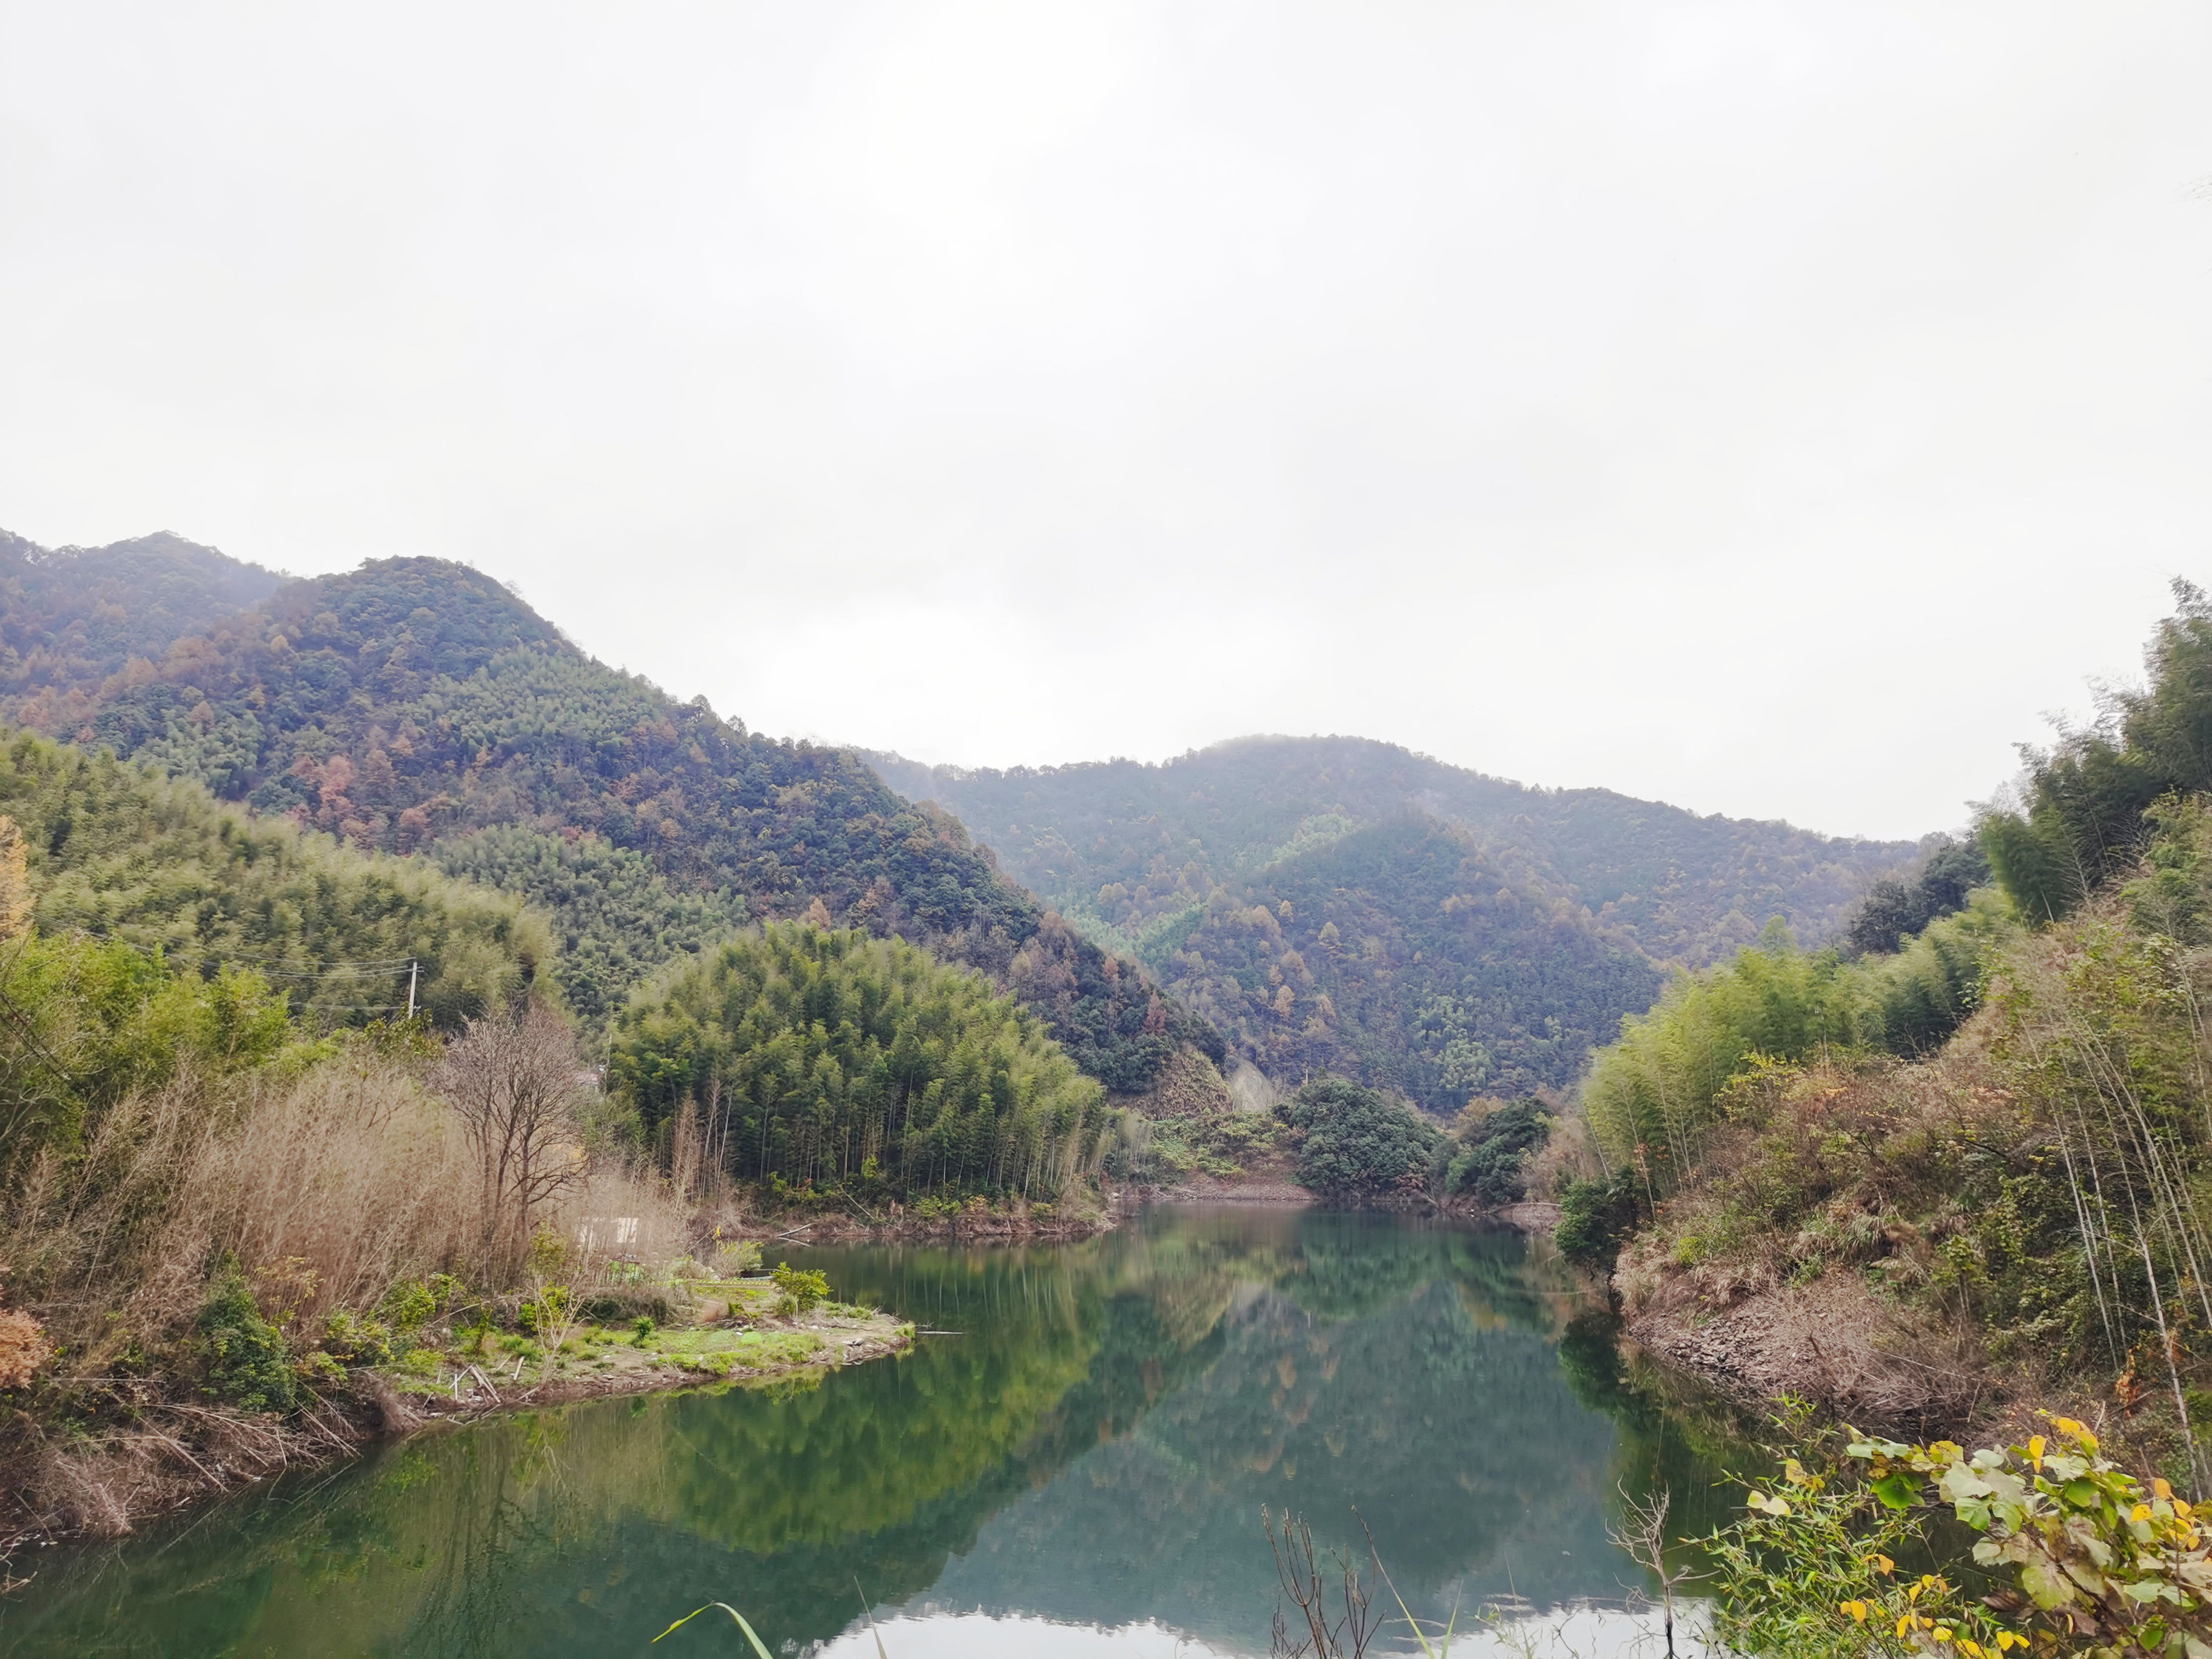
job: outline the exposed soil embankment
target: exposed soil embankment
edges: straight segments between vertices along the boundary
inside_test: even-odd
[[[1962,1427],[1999,1395],[1998,1381],[1982,1358],[1948,1334],[1923,1328],[1850,1270],[1832,1271],[1807,1284],[1758,1285],[1717,1274],[1656,1266],[1631,1249],[1613,1281],[1623,1304],[1626,1334],[1650,1353],[1697,1375],[1723,1394],[1747,1404],[1778,1401],[1787,1395],[1814,1403],[1844,1420],[1935,1435]]]

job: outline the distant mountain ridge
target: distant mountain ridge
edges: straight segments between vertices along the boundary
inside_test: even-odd
[[[1446,1113],[1475,1095],[1572,1085],[1590,1049],[1616,1036],[1621,1017],[1649,1007],[1669,965],[1698,966],[1749,942],[1778,914],[1807,945],[1836,937],[1871,880],[1917,857],[1918,845],[1827,837],[1785,825],[1709,817],[1601,790],[1533,790],[1369,739],[1245,738],[1158,764],[1121,761],[1001,771],[926,766],[886,753],[868,757],[893,788],[947,809],[1018,878],[1107,947],[1136,955],[1171,991],[1229,1034],[1242,1055],[1282,1084],[1326,1070],[1399,1091]]]
[[[289,578],[165,532],[102,547],[48,549],[0,529],[0,708],[12,722],[22,701],[42,693],[85,696],[134,658],[157,657],[174,641],[265,599]]]
[[[888,783],[912,799],[938,801],[997,851],[1010,870],[1065,913],[1133,935],[1179,905],[1160,890],[1202,896],[1206,882],[1252,875],[1300,852],[1410,811],[1464,827],[1513,869],[1593,913],[1593,920],[1659,962],[1702,966],[1754,939],[1768,919],[1781,915],[1804,945],[1836,937],[1871,879],[1917,859],[1921,843],[1828,836],[1780,823],[1706,816],[1598,788],[1543,789],[1490,776],[1385,743],[1360,738],[1255,736],[1231,740],[1160,763],[1120,760],[1003,770],[934,767],[879,751],[866,757]],[[1097,895],[1118,883],[1127,892],[1103,901]]]

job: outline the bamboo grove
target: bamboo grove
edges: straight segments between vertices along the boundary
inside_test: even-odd
[[[1994,879],[1887,951],[1802,952],[1778,931],[1711,973],[1681,978],[1596,1060],[1583,1102],[1613,1167],[1606,1201],[1642,1212],[1636,1272],[1720,1274],[1806,1284],[1832,1265],[1867,1271],[1901,1309],[1972,1339],[1986,1359],[2082,1379],[2166,1424],[2173,1476],[2212,1488],[2201,1431],[2212,1427],[2212,602],[2179,584],[2177,609],[2152,641],[2142,687],[2109,695],[2100,721],[2028,757],[2010,802],[1984,810],[1977,836]]]
[[[1094,1167],[1110,1126],[1102,1087],[1076,1069],[1034,1018],[973,973],[942,967],[905,942],[792,922],[733,939],[666,976],[619,1018],[610,1044],[609,1086],[658,1135],[695,1134],[708,1160],[738,1179],[769,1185],[834,1187],[888,1197],[1003,1195],[1050,1201],[1071,1178]]]

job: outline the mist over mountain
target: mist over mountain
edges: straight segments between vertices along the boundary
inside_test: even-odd
[[[1532,789],[1370,739],[1248,737],[1155,765],[1123,760],[1006,771],[928,766],[884,753],[869,758],[893,788],[947,808],[1022,881],[1107,947],[1133,954],[1279,1082],[1326,1070],[1400,1090],[1435,1110],[1454,1109],[1472,1094],[1571,1085],[1592,1045],[1611,1040],[1621,1016],[1649,1007],[1667,967],[1704,965],[1751,941],[1777,915],[1808,945],[1838,937],[1871,881],[1919,856],[1917,844],[1829,837],[1788,825],[1709,817],[1601,789]]]
[[[23,700],[44,692],[84,695],[135,657],[157,656],[174,641],[264,599],[288,578],[165,532],[99,548],[47,549],[0,529],[0,718],[14,720]],[[45,724],[63,717],[48,712]]]

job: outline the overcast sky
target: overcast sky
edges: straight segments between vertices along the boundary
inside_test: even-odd
[[[1908,836],[1960,823],[2091,677],[2130,674],[2175,574],[2212,582],[2212,9],[2174,4],[1269,4],[222,6],[0,0],[0,525],[52,545],[170,530],[297,573],[415,552],[466,560],[510,582],[586,648],[771,733],[825,737],[972,765],[1158,757],[1253,730],[1361,733],[1532,783],[1589,785],[1840,832]]]

